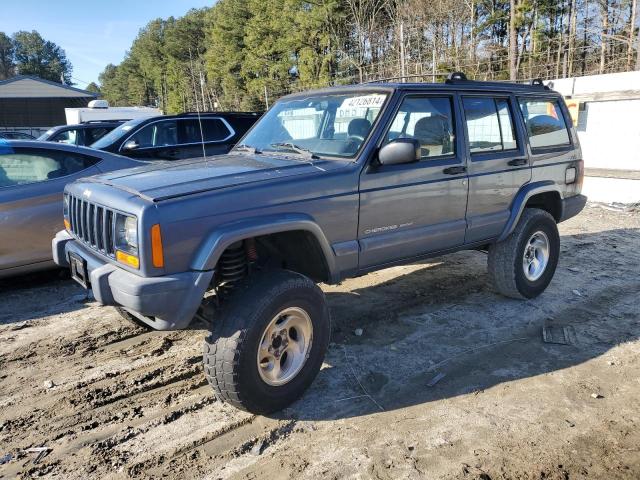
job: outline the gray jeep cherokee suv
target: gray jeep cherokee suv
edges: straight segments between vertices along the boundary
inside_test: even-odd
[[[64,213],[67,229],[57,234],[52,245],[57,264],[70,267],[74,278],[90,289],[101,304],[116,306],[124,318],[158,330],[186,328],[194,319],[207,322],[211,331],[204,343],[205,375],[220,399],[252,412],[267,413],[281,409],[300,396],[318,373],[330,338],[330,314],[317,282],[333,283],[382,268],[464,249],[488,250],[488,269],[496,290],[512,298],[532,298],[542,293],[553,277],[560,250],[557,223],[579,213],[587,200],[580,194],[584,167],[578,140],[562,97],[538,82],[531,85],[467,81],[463,74],[452,74],[445,84],[374,84],[343,87],[294,94],[280,99],[228,155],[119,171],[73,182],[65,190]]]

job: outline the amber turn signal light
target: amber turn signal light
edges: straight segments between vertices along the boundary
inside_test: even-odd
[[[69,220],[65,218],[64,221],[64,225],[65,229],[69,231],[71,230],[71,226]]]
[[[154,224],[151,229],[152,262],[154,267],[159,268],[164,268],[164,260],[162,240],[161,233],[160,224]]]
[[[139,267],[139,260],[136,256],[117,250],[116,253],[116,260],[124,264],[132,267],[138,269]]]

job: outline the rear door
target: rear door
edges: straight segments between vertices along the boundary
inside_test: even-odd
[[[466,162],[462,139],[456,134],[460,129],[458,104],[456,95],[444,93],[435,94],[406,94],[401,100],[390,126],[385,134],[382,145],[396,138],[415,138],[421,143],[421,160],[414,163],[398,165],[371,165],[362,172],[360,180],[360,215],[358,231],[360,248],[359,267],[364,271],[386,264],[461,245],[464,241],[466,223],[467,187]]]
[[[523,127],[515,113],[518,108],[513,97],[507,94],[468,94],[461,97],[464,116],[465,131],[467,139],[467,154],[469,158],[469,199],[467,211],[467,219],[468,225],[464,243],[472,243],[493,238],[500,234],[509,217],[511,203],[521,186],[529,182],[531,178],[531,169],[523,134]]]
[[[52,258],[51,241],[57,232],[64,228],[62,220],[62,193],[66,184],[79,178],[101,173],[95,165],[101,158],[64,151],[35,148],[6,148],[0,149],[0,230],[0,270],[48,261]]]
[[[180,144],[181,158],[190,158],[203,156],[203,146],[204,152],[207,156],[227,153],[231,148],[230,139],[234,136],[234,132],[231,126],[224,119],[216,117],[203,117],[199,119],[197,117],[193,118],[179,120],[181,145]]]

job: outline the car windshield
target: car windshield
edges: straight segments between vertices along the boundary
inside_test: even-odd
[[[325,156],[351,158],[357,154],[368,136],[377,117],[387,97],[387,93],[366,91],[335,94],[319,94],[280,100],[269,110],[239,144],[235,150],[250,148],[258,152],[273,151],[302,156],[308,158]]]
[[[129,120],[116,128],[92,144],[90,148],[100,149],[104,148],[110,145],[114,142],[119,139],[126,134],[143,121],[147,118],[139,118],[137,119]]]

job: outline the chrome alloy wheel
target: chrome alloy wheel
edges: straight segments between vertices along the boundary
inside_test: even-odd
[[[548,264],[550,256],[550,243],[546,234],[541,231],[537,231],[529,239],[525,246],[523,258],[523,267],[525,276],[529,281],[533,282],[539,279],[543,274]]]
[[[309,314],[303,309],[296,307],[289,307],[278,313],[270,322],[263,333],[257,355],[257,365],[260,376],[265,383],[272,386],[280,386],[292,380],[300,371],[304,365],[310,353],[313,337],[313,325]]]

